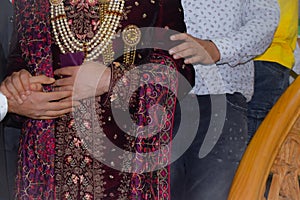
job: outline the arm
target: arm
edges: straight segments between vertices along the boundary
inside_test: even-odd
[[[270,44],[273,38],[274,33],[278,24],[280,14],[277,0],[246,0],[243,6],[243,17],[242,21],[244,25],[237,30],[230,33],[223,37],[217,38],[211,38],[211,39],[217,47],[220,53],[220,60],[216,63],[219,64],[228,63],[229,65],[234,66],[240,63],[246,62],[258,55],[262,54]]]
[[[191,63],[195,64],[198,63],[206,65],[211,64],[222,64],[226,63],[232,66],[249,61],[252,58],[263,53],[272,41],[274,32],[277,26],[279,17],[279,13],[277,1],[273,0],[259,1],[256,0],[252,1],[244,1],[242,8],[242,12],[241,16],[242,24],[237,30],[233,30],[221,37],[209,37],[211,40],[202,40],[204,39],[194,37],[188,34],[176,34],[170,37],[175,41],[179,40],[184,42],[168,51],[177,59],[180,58],[185,58],[185,63]]]

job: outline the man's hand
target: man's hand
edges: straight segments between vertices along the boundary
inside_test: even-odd
[[[14,72],[11,76],[8,77],[1,83],[0,90],[8,99],[13,99],[19,103],[20,104],[22,104],[27,98],[27,96],[31,94],[31,91],[42,91],[42,84],[50,84],[54,83],[55,79],[44,76],[46,75],[33,76],[27,71],[23,69],[18,72]]]
[[[59,117],[63,115],[72,111],[72,107],[78,105],[78,102],[66,101],[62,100],[68,98],[72,95],[72,91],[52,92],[46,92],[32,91],[30,95],[28,95],[26,101],[25,99],[21,105],[14,99],[8,99],[8,111],[14,113],[28,117],[34,119],[51,119]]]
[[[218,49],[215,44],[211,41],[198,39],[188,34],[184,33],[179,33],[181,34],[176,34],[171,36],[170,39],[174,41],[178,41],[179,40],[183,41],[181,44],[176,46],[169,50],[169,54],[173,55],[174,59],[185,58],[184,62],[187,64],[193,64],[200,63],[206,65],[213,64],[220,60],[220,54]]]

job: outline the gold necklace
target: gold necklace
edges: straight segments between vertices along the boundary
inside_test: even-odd
[[[69,26],[67,21],[67,17],[65,11],[63,0],[49,0],[51,7],[51,22],[54,34],[54,38],[62,53],[70,52],[73,53],[79,51],[85,52],[85,59],[87,61],[96,59],[102,54],[109,48],[110,49],[113,37],[120,22],[123,12],[125,0],[110,0],[109,2],[105,0],[100,0],[100,4],[106,4],[101,6],[103,6],[108,9],[103,13],[101,14],[103,19],[99,29],[95,35],[91,40],[86,42],[82,42],[76,39]]]

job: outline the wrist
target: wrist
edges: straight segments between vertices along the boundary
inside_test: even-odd
[[[207,59],[204,63],[207,64],[213,64],[219,61],[220,59],[220,53],[217,47],[213,41],[211,40],[199,40],[200,45],[204,48],[207,53],[208,56]]]
[[[100,95],[109,91],[110,84],[111,80],[111,70],[108,66],[103,73],[101,78],[98,84],[97,90],[97,94]]]
[[[108,92],[110,86],[111,78],[111,70],[108,66],[107,69],[105,69],[103,76],[105,77],[103,77],[104,79],[104,92]]]
[[[215,63],[219,61],[220,59],[220,53],[217,47],[213,41],[210,40],[208,41],[209,43],[210,48],[209,46],[210,51],[208,52],[211,52],[211,56],[213,60]]]

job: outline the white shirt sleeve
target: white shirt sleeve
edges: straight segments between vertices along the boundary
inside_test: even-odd
[[[0,120],[1,122],[7,113],[8,109],[7,99],[0,91]]]
[[[239,28],[228,33],[224,37],[216,38],[210,38],[216,45],[220,51],[221,59],[217,64],[222,64],[226,63],[232,66],[236,66],[237,64],[244,63],[256,56],[262,54],[265,50],[270,44],[273,38],[273,35],[277,27],[279,19],[280,14],[279,7],[277,0],[254,0],[250,1],[245,1],[243,8],[243,13],[242,22],[244,25]]]

